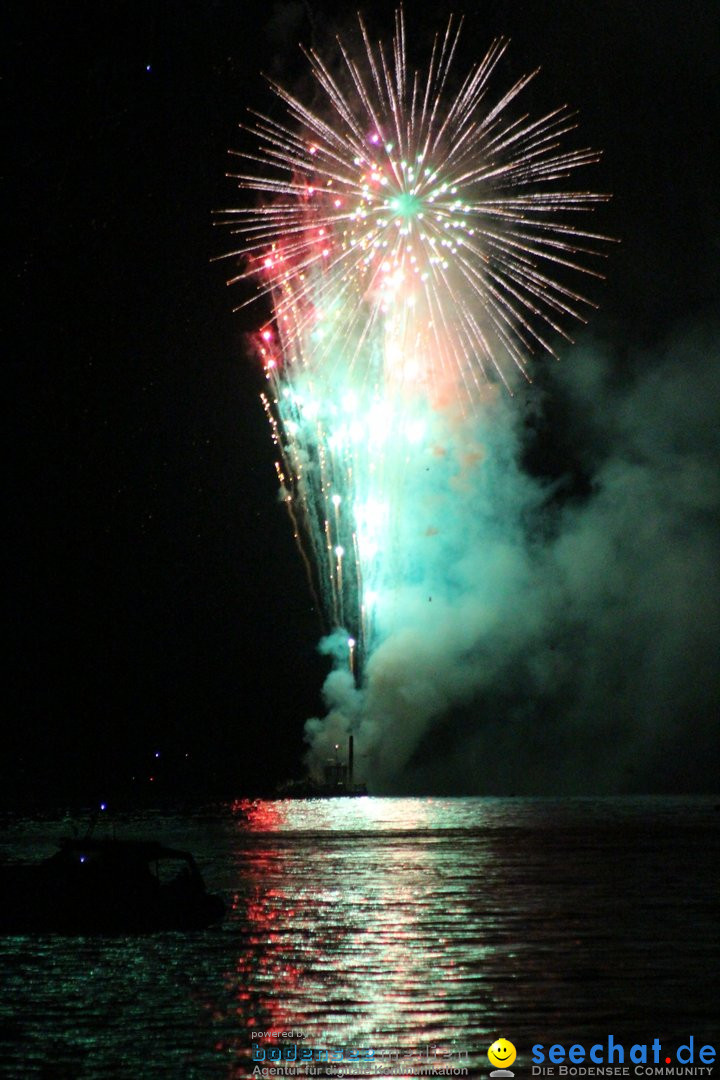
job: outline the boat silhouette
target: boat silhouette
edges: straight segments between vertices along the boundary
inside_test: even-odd
[[[208,893],[194,858],[189,852],[167,847],[155,841],[86,838],[63,838],[56,853],[37,863],[6,863],[0,867],[0,933],[54,932],[68,934],[120,934],[149,933],[167,930],[199,930],[223,919],[225,906],[221,898]]]

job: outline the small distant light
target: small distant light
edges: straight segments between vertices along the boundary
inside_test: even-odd
[[[262,339],[269,342],[272,338],[272,331],[269,329],[264,329],[261,334]]]
[[[100,809],[101,811],[105,811],[107,809],[107,805],[105,802],[101,802],[100,805]]]
[[[81,855],[80,858],[80,863],[84,863],[86,861],[86,857],[85,855]]]
[[[146,66],[146,72],[150,72],[151,70],[151,66],[152,65],[148,64]]]
[[[157,759],[161,756],[159,751],[157,751],[154,753],[154,757]]]
[[[350,637],[348,639],[348,646],[351,650],[352,649],[354,648],[356,644],[356,640],[354,638]]]
[[[335,550],[335,554],[339,559],[344,555],[345,549],[341,545],[337,545],[334,550]]]

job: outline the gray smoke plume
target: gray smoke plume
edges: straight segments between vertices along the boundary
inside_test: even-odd
[[[436,486],[428,469],[427,506],[432,505],[438,529],[424,529],[407,557],[424,570],[397,589],[392,627],[370,657],[361,690],[339,659],[324,687],[328,716],[307,721],[311,765],[326,759],[333,745],[355,732],[358,768],[375,793],[573,793],[712,790],[717,777],[718,753],[720,590],[718,512],[720,508],[720,373],[714,329],[684,333],[651,356],[638,354],[621,363],[605,349],[585,346],[555,368],[545,398],[533,391],[518,400],[496,399],[469,430],[456,430],[453,483]],[[582,492],[570,492],[562,476],[539,479],[522,468],[528,419],[555,399],[562,401],[563,438],[587,479]]]

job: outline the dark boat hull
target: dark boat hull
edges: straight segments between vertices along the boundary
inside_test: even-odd
[[[51,858],[35,865],[9,864],[0,867],[0,933],[123,934],[150,933],[171,930],[200,930],[222,920],[226,908],[221,898],[208,893],[191,857],[181,853],[189,862],[177,877],[163,883],[150,871],[146,857],[137,857],[138,849],[147,855],[148,847],[115,841],[72,844]],[[170,850],[156,844],[159,859]]]

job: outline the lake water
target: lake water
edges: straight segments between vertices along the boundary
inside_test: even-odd
[[[247,807],[217,806],[189,816],[153,814],[117,819],[118,836],[154,838],[194,852],[210,889],[223,893],[229,912],[223,925],[195,934],[170,933],[134,938],[1,937],[3,991],[0,1006],[0,1074],[15,1078],[240,1078],[253,1076],[253,1031],[294,1031],[305,1037],[296,1044],[319,1048],[374,1048],[378,1054],[419,1047],[427,1055],[447,1052],[473,1076],[488,1076],[487,1046],[500,1035],[517,1046],[516,1078],[529,1077],[533,1044],[605,1043],[609,1034],[627,1046],[659,1039],[670,1055],[693,1034],[696,1044],[718,1043],[717,1012],[720,949],[717,902],[720,873],[720,814],[713,799],[356,799],[258,802]],[[0,851],[8,857],[49,855],[63,829],[60,815],[54,818],[8,818],[0,832]],[[410,1066],[376,1067],[374,1077],[412,1075]],[[278,1041],[254,1038],[266,1051]]]

